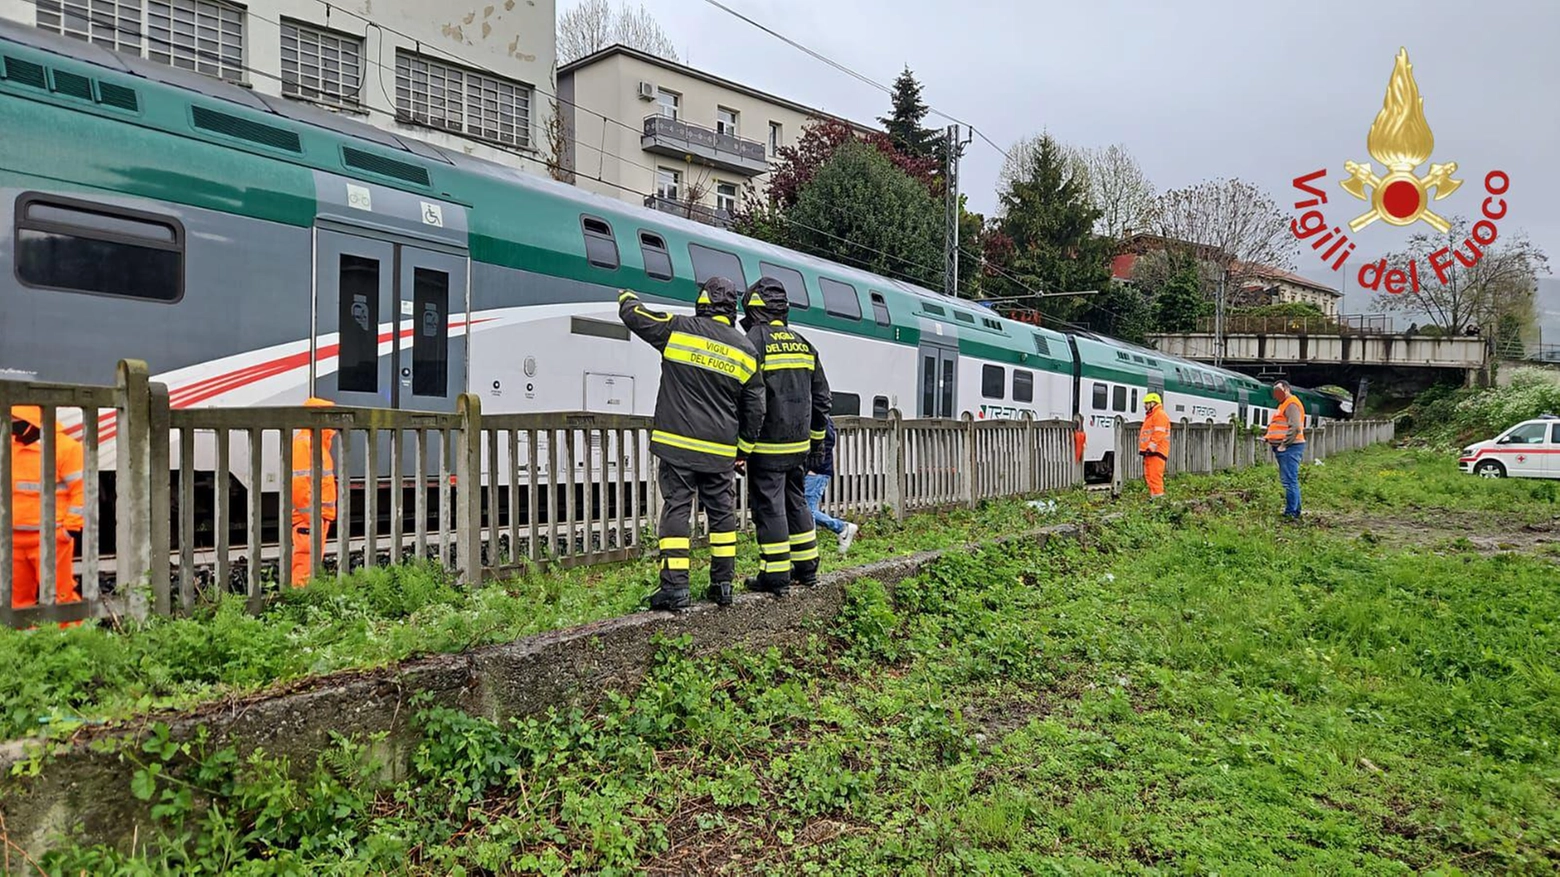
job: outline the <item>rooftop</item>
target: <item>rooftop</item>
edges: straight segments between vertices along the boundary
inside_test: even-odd
[[[806,115],[837,120],[853,127],[862,132],[872,132],[881,130],[873,126],[864,125],[834,114],[787,99],[656,55],[621,44],[614,44],[559,67],[557,74],[561,77],[589,67],[613,57],[621,55],[649,64]]]

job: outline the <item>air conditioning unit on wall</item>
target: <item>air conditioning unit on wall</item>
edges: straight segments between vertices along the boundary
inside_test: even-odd
[[[652,82],[645,81],[638,82],[638,95],[641,100],[654,100],[656,96],[656,89]]]

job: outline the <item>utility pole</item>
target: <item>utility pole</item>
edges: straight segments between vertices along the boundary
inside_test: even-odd
[[[944,292],[951,297],[956,297],[958,288],[959,234],[959,218],[960,214],[958,176],[958,166],[963,147],[971,142],[971,137],[960,140],[959,125],[954,123],[946,128],[945,137],[946,148],[945,153],[945,269]]]
[[[1216,301],[1215,337],[1215,367],[1222,367],[1225,352],[1225,337],[1226,279],[1228,275],[1228,266],[1221,266],[1221,270]]]

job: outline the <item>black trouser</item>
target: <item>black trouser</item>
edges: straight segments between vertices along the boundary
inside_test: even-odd
[[[813,515],[805,497],[805,468],[799,465],[789,469],[765,469],[750,467],[748,475],[749,501],[760,549],[760,583],[765,586],[780,586],[796,581],[808,586],[816,581],[819,555]]]
[[[662,591],[685,593],[689,590],[690,524],[693,499],[696,493],[708,518],[712,558],[710,581],[716,584],[732,582],[735,574],[736,539],[736,500],[734,471],[700,472],[679,467],[664,461],[659,462],[659,485],[663,500],[659,528],[660,586]]]

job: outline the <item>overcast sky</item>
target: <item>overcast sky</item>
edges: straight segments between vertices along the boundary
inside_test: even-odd
[[[1485,173],[1500,168],[1512,178],[1502,233],[1522,228],[1560,263],[1560,16],[1560,0],[1404,0],[1277,2],[1269,0],[1071,0],[722,0],[725,4],[878,82],[889,83],[907,63],[923,83],[926,102],[981,129],[1000,145],[1043,129],[1067,143],[1091,146],[1124,143],[1160,190],[1231,175],[1265,186],[1282,206],[1292,205],[1292,178],[1325,167],[1330,173],[1328,220],[1345,223],[1363,206],[1337,187],[1345,160],[1370,161],[1365,136],[1381,105],[1398,47],[1407,47],[1435,139],[1434,162],[1457,161],[1463,188],[1435,206],[1444,215],[1478,213]],[[887,97],[701,0],[644,0],[693,66],[868,124],[888,111]],[[961,185],[976,210],[990,211],[1001,154],[977,139],[961,167]],[[1351,274],[1367,256],[1400,247],[1409,231],[1379,224],[1358,234]],[[1346,311],[1365,311],[1369,300],[1304,249],[1297,264],[1302,273],[1346,290]],[[1560,342],[1560,283],[1551,282],[1539,307],[1549,312],[1554,342]]]

